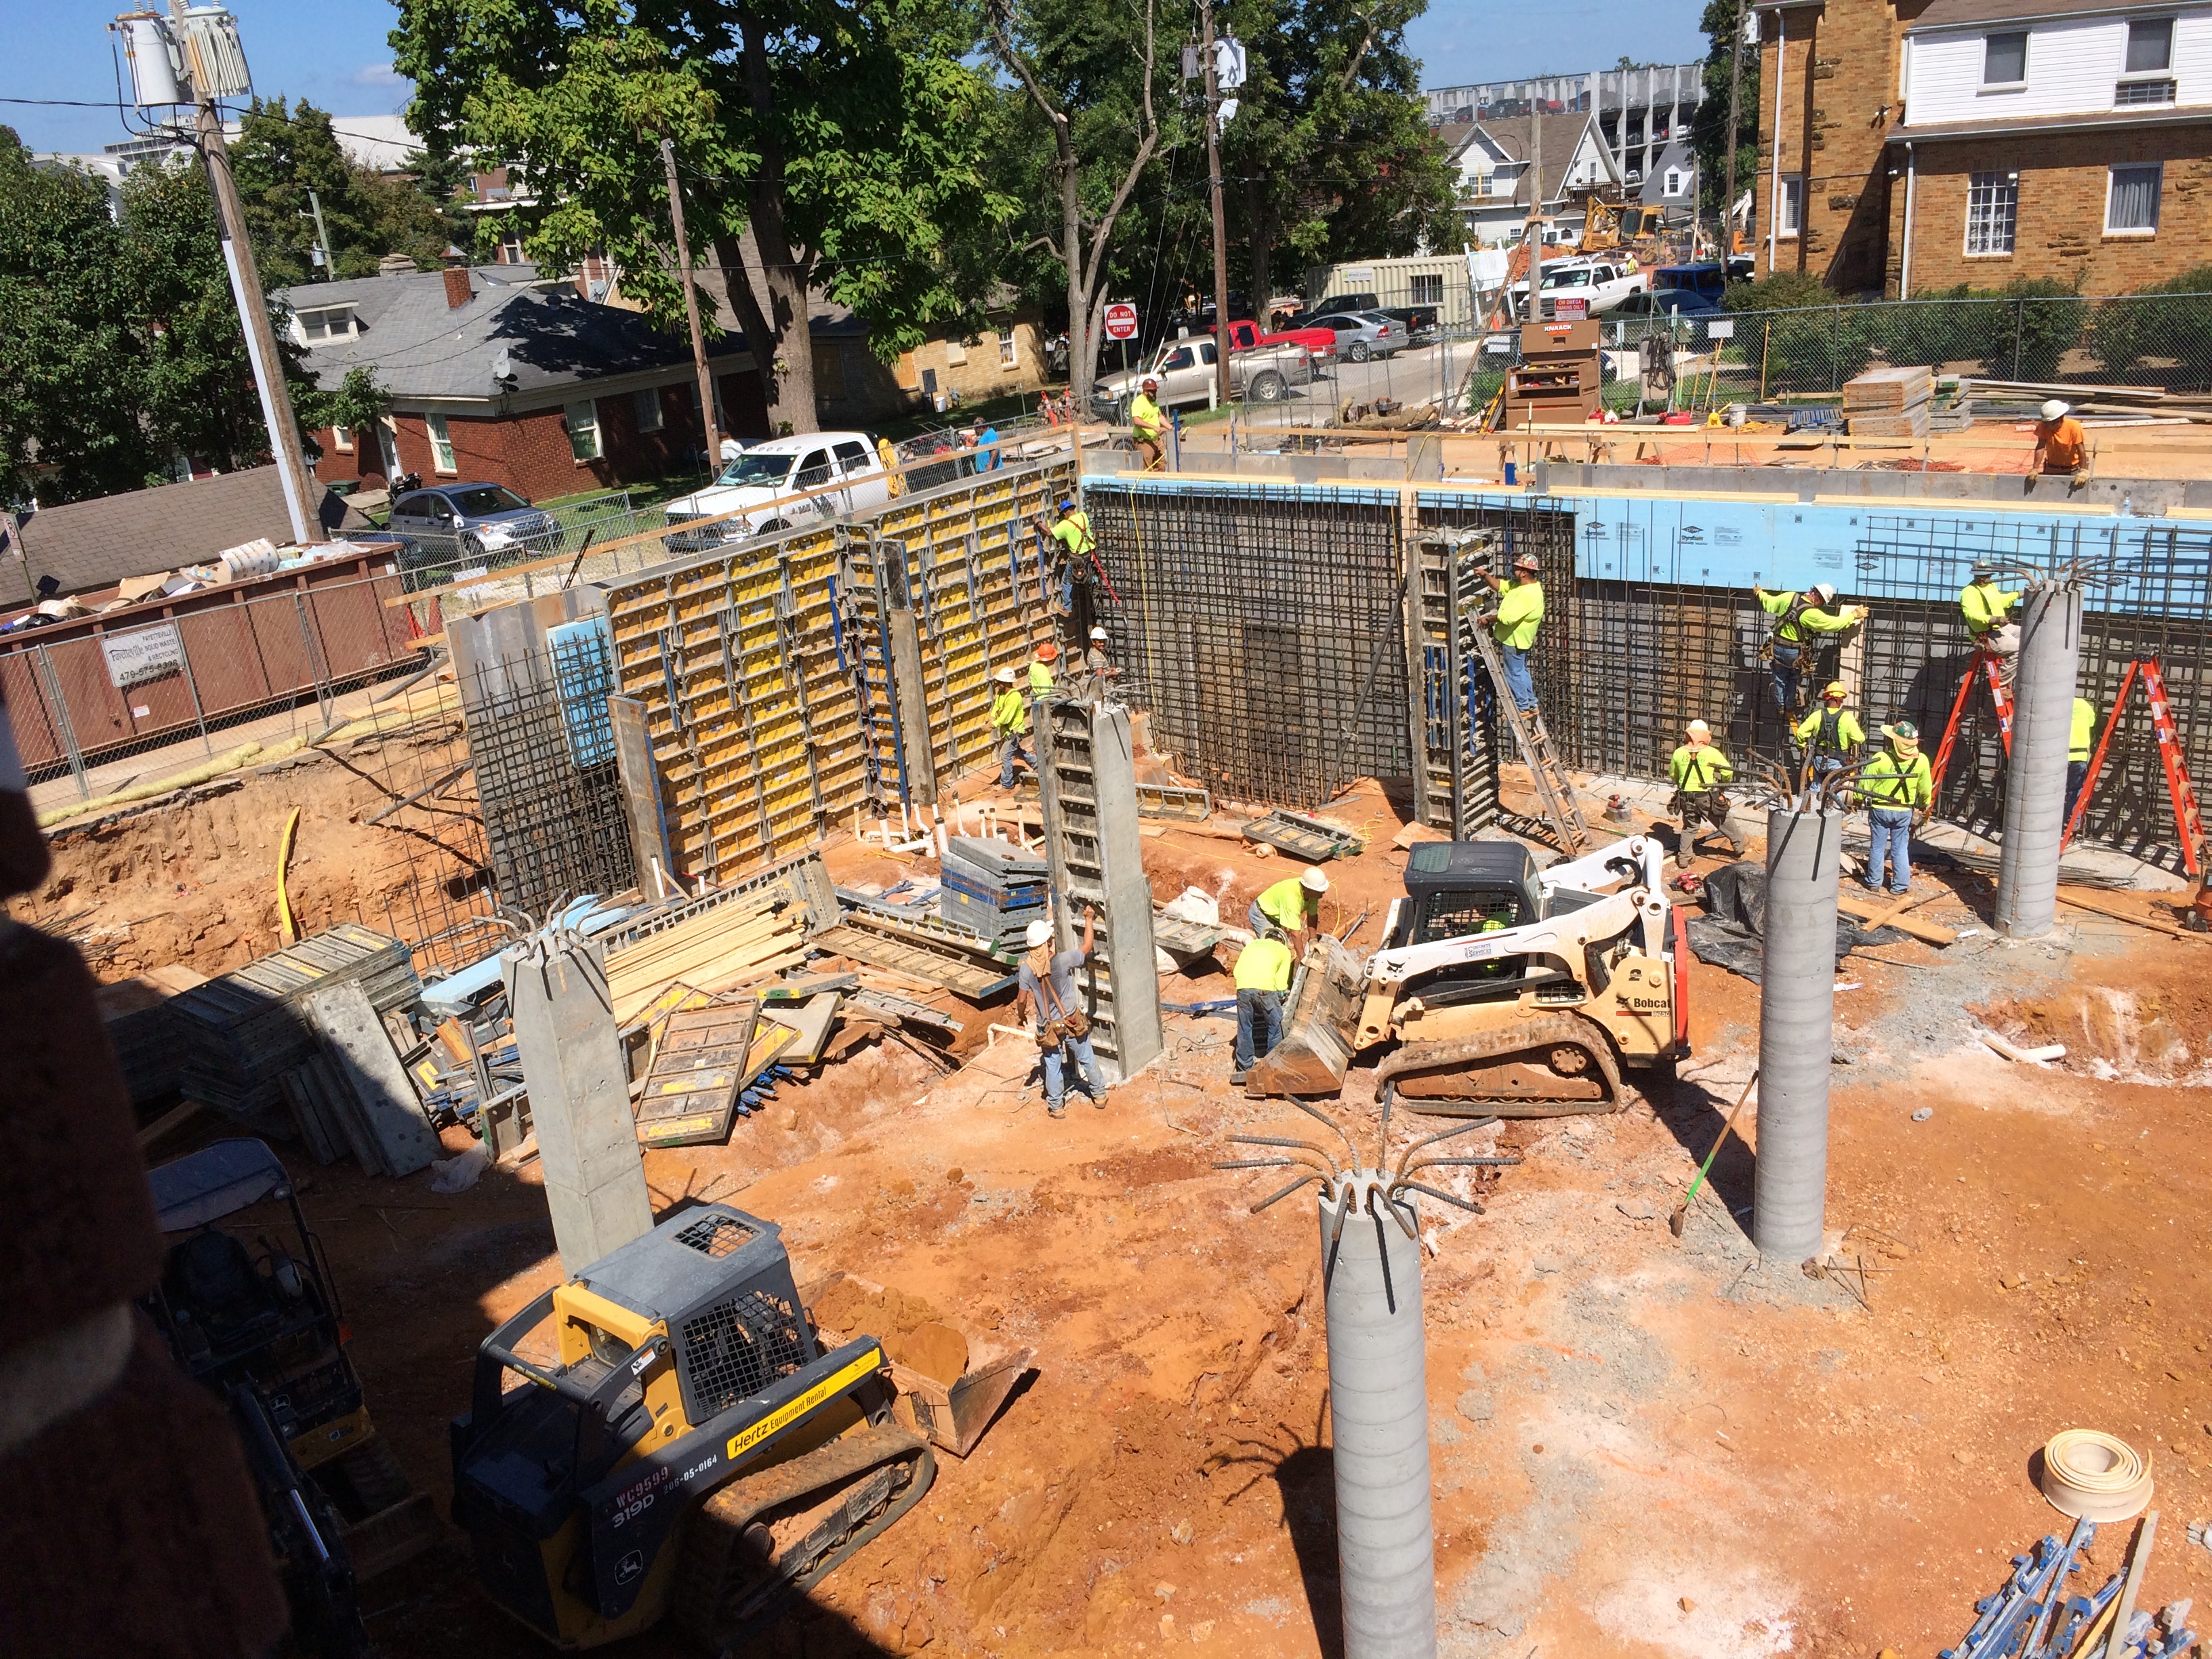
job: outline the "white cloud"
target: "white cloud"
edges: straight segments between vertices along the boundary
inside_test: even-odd
[[[368,64],[357,70],[350,78],[353,84],[367,87],[379,87],[396,85],[402,82],[403,78],[390,63]]]

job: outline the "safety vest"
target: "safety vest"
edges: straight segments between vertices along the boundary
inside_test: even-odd
[[[1960,608],[1971,635],[1978,639],[2008,622],[2009,609],[2022,595],[2004,591],[1993,583],[1972,583],[1961,591],[1960,597]]]
[[[1069,556],[1078,558],[1088,556],[1095,550],[1096,543],[1086,512],[1078,509],[1060,520],[1051,531],[1052,538],[1062,543]]]
[[[1164,414],[1158,404],[1146,394],[1139,391],[1131,403],[1131,423],[1136,436],[1144,440],[1158,440],[1166,425]]]
[[[1870,807],[1884,810],[1903,810],[1929,805],[1932,802],[1932,775],[1927,756],[1916,752],[1908,761],[1887,746],[1869,761],[1858,775],[1857,792],[1860,800]]]
[[[1501,594],[1497,616],[1492,624],[1493,635],[1500,644],[1524,653],[1532,646],[1545,613],[1544,592],[1540,581],[1517,582]]]
[[[2094,708],[2087,700],[2077,697],[2073,701],[2069,738],[2069,762],[2087,763],[2090,758],[2095,718]]]
[[[1721,750],[1711,744],[1695,748],[1686,744],[1675,749],[1670,761],[1670,775],[1676,789],[1685,793],[1706,793],[1733,779],[1733,767]]]
[[[1304,928],[1307,921],[1307,895],[1300,877],[1290,877],[1273,884],[1263,891],[1257,902],[1263,914],[1287,929]]]
[[[1810,741],[1814,757],[1844,758],[1850,748],[1864,743],[1864,732],[1855,715],[1847,709],[1829,710],[1824,706],[1797,726],[1795,735],[1802,742]]]
[[[1232,975],[1236,989],[1285,992],[1290,987],[1294,956],[1286,944],[1277,939],[1260,939],[1245,947],[1237,957]]]
[[[1006,734],[1018,737],[1030,730],[1027,704],[1018,688],[1010,687],[997,694],[992,704],[991,720],[994,728]]]
[[[1055,682],[1053,669],[1042,662],[1033,660],[1029,665],[1028,673],[1029,683],[1032,696],[1045,695],[1052,690]]]

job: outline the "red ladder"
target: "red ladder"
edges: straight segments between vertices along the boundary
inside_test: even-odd
[[[2203,879],[2206,833],[2157,659],[2131,660],[2126,667],[2110,719],[2095,750],[2081,791],[2062,840],[2062,850],[2071,841],[2091,800],[2114,734],[2125,711],[2130,690],[2140,671],[2148,704],[2185,867],[2190,875]]]
[[[1973,663],[1961,682],[1931,769],[1931,799],[1942,785],[1973,683],[1975,667],[1982,669],[1990,688],[2005,752],[2009,758],[2013,722],[2013,702],[2002,683],[1998,659],[1993,653],[1977,649]]]

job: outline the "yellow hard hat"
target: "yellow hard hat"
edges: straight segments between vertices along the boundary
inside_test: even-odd
[[[1844,699],[1848,695],[1846,688],[1841,681],[1829,683],[1822,693],[1824,699]]]

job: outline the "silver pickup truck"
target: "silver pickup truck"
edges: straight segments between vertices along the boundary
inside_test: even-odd
[[[1093,415],[1119,424],[1127,422],[1128,405],[1147,374],[1159,381],[1158,400],[1164,409],[1207,404],[1216,381],[1217,345],[1212,337],[1193,337],[1164,343],[1151,367],[1101,379],[1093,390]],[[1286,343],[1230,353],[1231,395],[1255,402],[1271,403],[1284,399],[1291,387],[1310,385],[1314,378],[1313,356],[1302,347]]]

